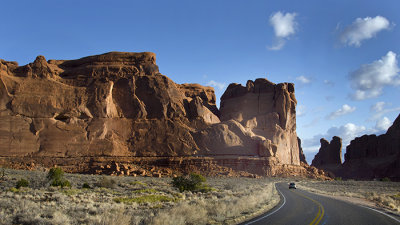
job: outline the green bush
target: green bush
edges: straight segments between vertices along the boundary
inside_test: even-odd
[[[207,192],[213,190],[206,184],[203,183],[206,182],[206,178],[199,174],[197,174],[193,173],[188,176],[180,176],[173,178],[172,183],[173,186],[179,189],[180,192],[188,191],[197,192]]]
[[[64,172],[61,168],[57,167],[55,167],[50,169],[47,175],[48,180],[59,180],[63,179]]]
[[[24,179],[21,179],[17,182],[16,187],[18,189],[20,189],[22,187],[28,187],[29,186],[29,182],[28,181]]]
[[[384,178],[382,178],[381,181],[386,182],[390,182],[391,181],[390,178],[386,177]]]
[[[82,185],[83,190],[84,189],[91,189],[90,185],[86,182]]]
[[[335,177],[334,179],[337,181],[342,181],[342,177]]]
[[[47,175],[47,179],[51,182],[50,185],[53,186],[59,186],[62,188],[67,187],[71,187],[71,186],[70,182],[66,179],[64,177],[64,171],[60,168],[55,167],[50,169]]]

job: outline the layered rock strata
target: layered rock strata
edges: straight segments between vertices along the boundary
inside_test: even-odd
[[[145,161],[147,157],[187,160],[191,157],[211,157],[221,165],[262,175],[271,175],[278,174],[282,165],[300,165],[296,128],[294,85],[289,83],[275,84],[265,79],[248,81],[246,87],[236,84],[230,84],[221,99],[221,111],[216,106],[216,100],[213,88],[194,84],[177,84],[159,72],[155,54],[147,52],[141,53],[112,52],[101,55],[91,56],[75,60],[47,60],[42,56],[38,56],[34,62],[20,67],[16,62],[0,61],[0,155],[4,163],[19,159],[28,161],[32,163],[39,162],[46,166],[62,165],[66,167],[80,168],[77,172],[90,171],[90,163],[104,157],[118,157],[113,160],[118,164],[118,159],[129,161]],[[158,163],[157,159],[148,161],[152,163]],[[256,161],[245,158],[257,157]]]

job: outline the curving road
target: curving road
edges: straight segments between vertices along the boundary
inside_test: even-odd
[[[246,225],[323,225],[390,225],[400,225],[400,218],[392,215],[388,215],[373,209],[318,195],[299,189],[288,189],[288,185],[284,183],[280,183],[275,186],[281,195],[281,201],[276,207],[267,213],[244,223]]]

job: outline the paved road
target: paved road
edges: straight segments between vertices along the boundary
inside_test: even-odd
[[[321,225],[331,225],[400,225],[400,218],[393,216],[389,216],[371,209],[322,196],[316,195],[306,191],[298,189],[288,189],[288,185],[284,183],[276,184],[276,186],[281,195],[281,201],[274,209],[263,215],[247,222],[242,223],[248,225]]]

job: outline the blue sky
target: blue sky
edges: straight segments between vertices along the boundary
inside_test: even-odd
[[[330,141],[333,135],[341,136],[346,144],[356,136],[373,133],[382,134],[400,113],[399,92],[400,79],[398,62],[400,51],[400,13],[400,2],[395,0],[375,1],[228,1],[71,1],[8,1],[2,3],[0,38],[0,58],[24,65],[34,60],[37,55],[43,55],[48,59],[72,59],[112,51],[155,52],[160,71],[178,83],[199,83],[203,85],[214,85],[218,99],[228,84],[233,82],[245,84],[247,80],[263,77],[275,82],[292,82],[296,84],[296,95],[298,102],[297,132],[302,141],[309,164],[319,147],[319,140],[322,136]]]

